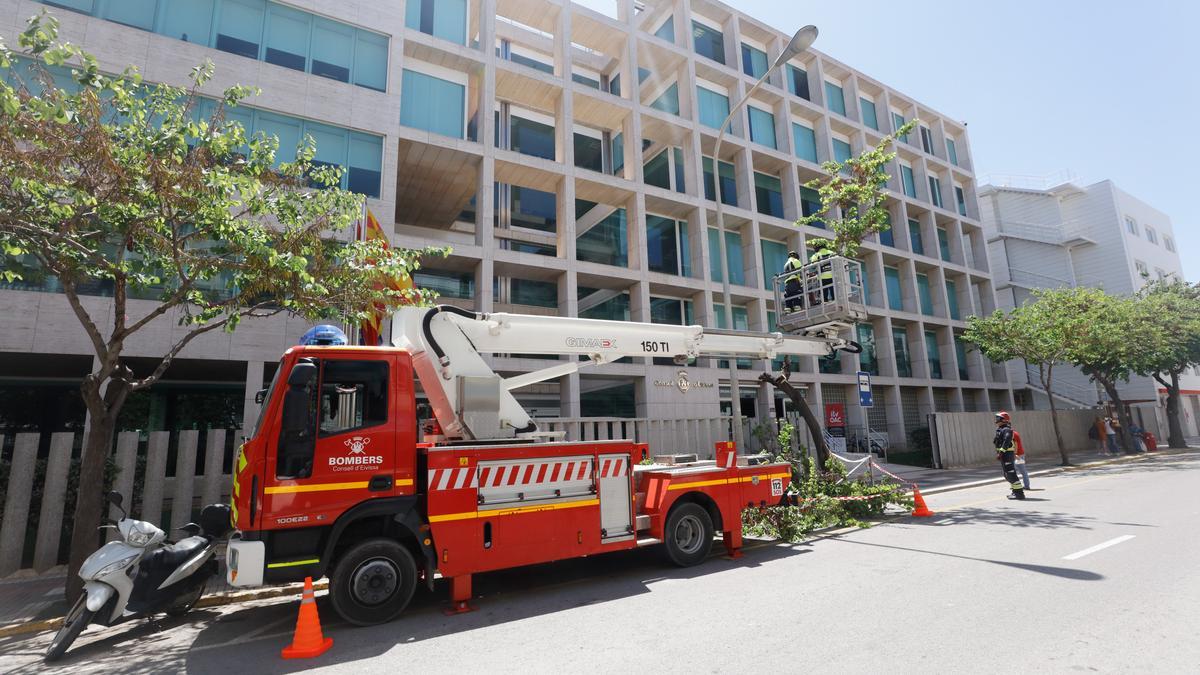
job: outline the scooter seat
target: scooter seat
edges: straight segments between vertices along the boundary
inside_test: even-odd
[[[164,546],[154,554],[154,566],[161,568],[174,568],[179,566],[208,543],[206,538],[199,536],[193,536],[182,539],[178,542]]]

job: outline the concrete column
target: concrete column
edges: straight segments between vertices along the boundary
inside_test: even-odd
[[[488,312],[493,311],[494,301],[493,293],[494,261],[490,256],[492,251],[485,251],[485,257],[478,262],[475,269],[475,311]]]
[[[264,388],[264,363],[260,361],[246,361],[246,368],[242,429],[242,435],[249,434],[258,417],[260,406],[255,401],[256,393]]]
[[[581,417],[580,392],[580,376],[577,372],[562,377],[558,379],[560,390],[560,417],[569,418]]]

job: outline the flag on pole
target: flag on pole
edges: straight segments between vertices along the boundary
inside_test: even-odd
[[[362,344],[368,346],[378,346],[381,342],[383,321],[387,313],[387,309],[382,303],[375,303],[361,326]],[[365,216],[365,222],[360,222],[356,233],[359,239],[365,241],[381,241],[384,249],[390,248],[387,236],[379,223],[369,209],[364,208]],[[413,289],[412,278],[406,277],[401,279],[392,278],[376,283],[376,289],[384,288],[381,284],[386,284],[387,288],[397,291]]]

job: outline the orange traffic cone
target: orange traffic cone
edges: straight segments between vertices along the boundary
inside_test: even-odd
[[[933,516],[934,512],[929,509],[920,493],[917,485],[913,483],[913,493],[914,505],[915,507],[911,515],[917,517],[926,517]]]
[[[324,637],[322,631],[315,602],[315,597],[311,577],[306,577],[297,623],[292,644],[281,651],[283,659],[310,658],[321,655],[331,647],[333,642],[332,638]]]

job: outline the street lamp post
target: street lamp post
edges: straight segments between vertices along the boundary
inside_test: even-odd
[[[713,175],[721,275],[722,273],[723,313],[727,329],[734,329],[723,207],[720,171],[720,149],[725,132],[736,112],[744,106],[756,90],[763,84],[767,77],[784,63],[809,48],[818,35],[818,29],[811,24],[798,30],[774,63],[730,110],[719,130],[713,153]],[[736,445],[740,448],[744,447],[741,420],[740,392],[736,359],[729,359],[729,372],[733,434]]]

